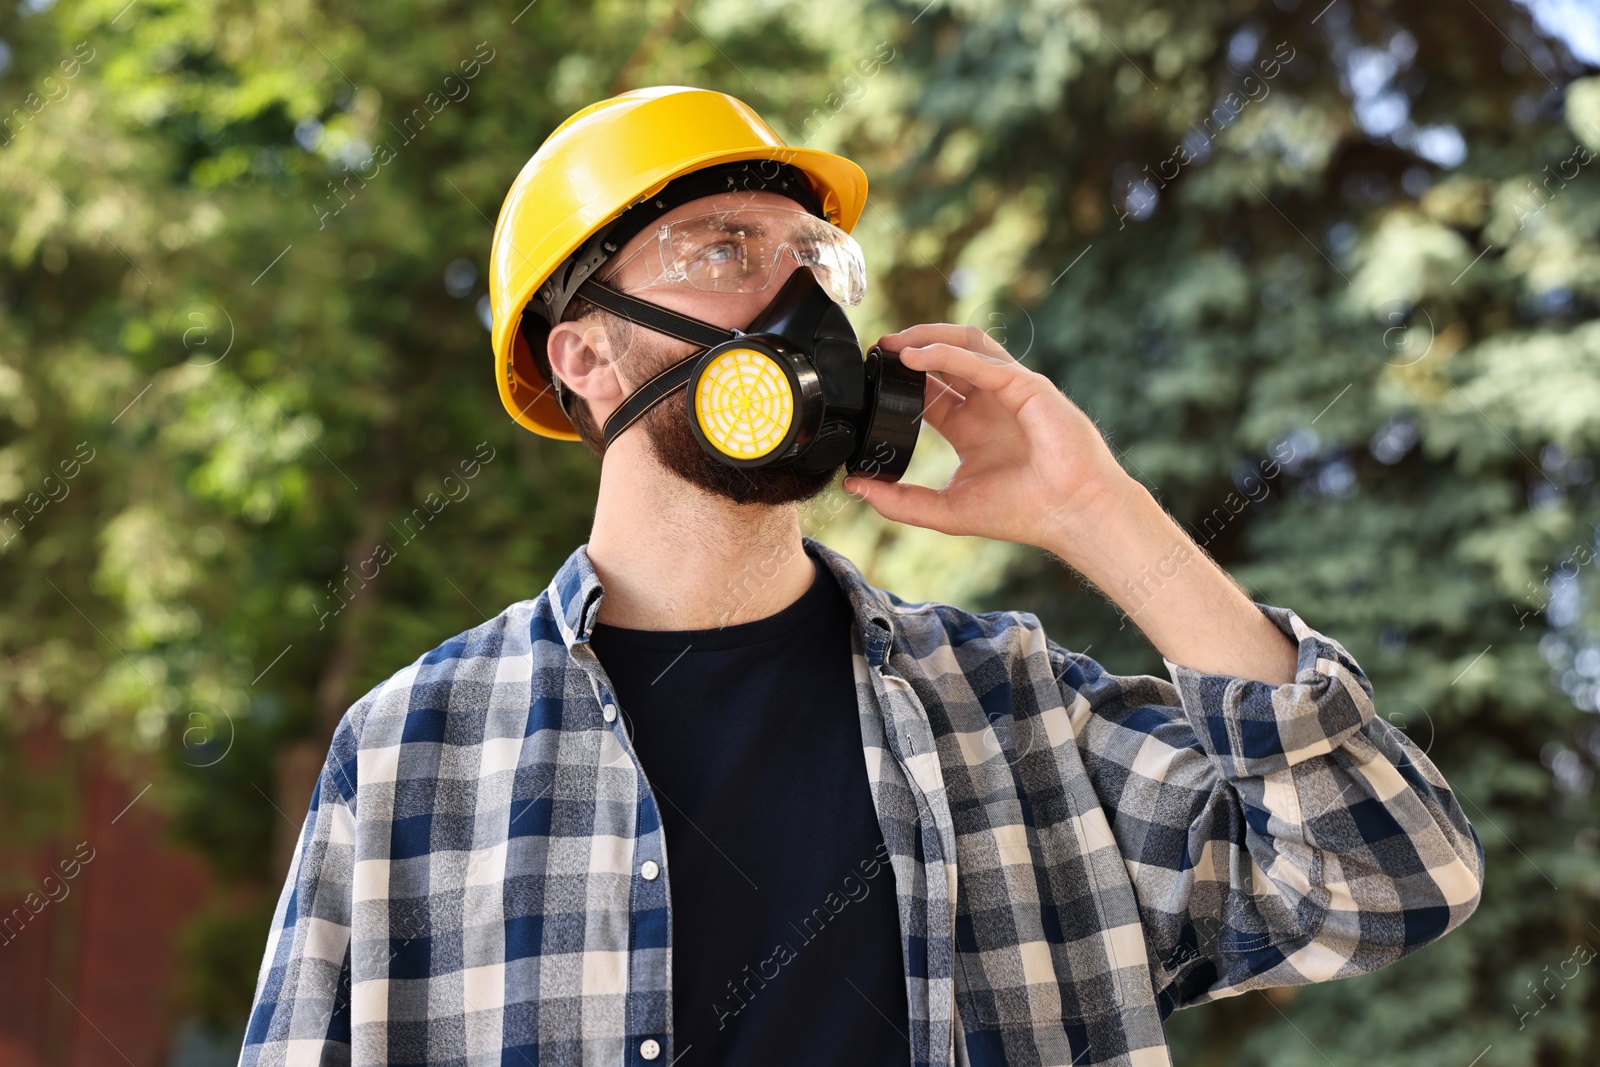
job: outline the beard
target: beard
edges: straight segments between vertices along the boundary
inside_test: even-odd
[[[844,464],[819,473],[804,473],[785,468],[741,469],[728,466],[709,455],[693,434],[681,389],[653,407],[640,420],[655,458],[670,471],[701,490],[737,504],[773,506],[803,502],[823,493]],[[643,383],[683,356],[681,344],[619,319],[628,336],[621,338],[630,357],[632,377]]]

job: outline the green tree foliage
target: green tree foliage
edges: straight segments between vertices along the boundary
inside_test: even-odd
[[[443,639],[538,591],[587,529],[598,467],[583,449],[526,435],[500,411],[481,311],[491,224],[513,175],[557,121],[596,98],[644,83],[704,84],[745,98],[791,142],[851,152],[875,182],[861,227],[874,287],[856,322],[865,338],[918,321],[968,321],[1056,380],[1097,419],[1133,471],[1260,600],[1289,606],[1347,644],[1373,677],[1382,713],[1412,734],[1459,789],[1488,854],[1485,900],[1474,920],[1428,951],[1368,977],[1181,1012],[1169,1022],[1177,1063],[1457,1063],[1591,1064],[1600,1045],[1595,968],[1562,966],[1581,942],[1600,947],[1600,831],[1591,783],[1600,748],[1593,458],[1600,439],[1600,184],[1600,79],[1573,49],[1512,1],[1091,3],[1079,0],[821,5],[782,0],[389,5],[33,0],[0,15],[0,574],[0,697],[7,736],[41,725],[163,765],[151,795],[220,878],[216,905],[189,931],[186,1010],[225,1030],[241,1024],[281,870],[334,721],[359,694]],[[903,595],[1037,611],[1054,637],[1126,673],[1161,669],[1133,626],[1041,552],[889,527],[835,491],[808,508],[807,526]],[[69,768],[31,773],[6,743],[0,793],[11,847],[71,819]],[[954,460],[928,432],[912,475],[937,480]]]
[[[1381,713],[1412,734],[1455,786],[1486,847],[1487,889],[1477,917],[1434,948],[1372,975],[1275,996],[1256,994],[1174,1016],[1176,1062],[1248,1064],[1469,1064],[1591,1064],[1599,1051],[1600,985],[1584,961],[1600,943],[1600,832],[1591,781],[1600,751],[1594,457],[1600,438],[1600,335],[1592,319],[1600,296],[1600,77],[1516,3],[1236,3],[1101,5],[1042,2],[943,4],[922,15],[900,47],[919,90],[906,105],[891,198],[908,232],[947,235],[925,259],[902,258],[907,292],[978,289],[958,305],[977,326],[998,325],[1097,419],[1135,472],[1259,600],[1290,606],[1346,643],[1373,677]],[[1161,671],[1158,658],[1097,597],[1064,587],[1059,565],[1020,559],[993,604],[1033,603],[1055,637],[1124,669]],[[985,216],[1005,239],[969,232]]]

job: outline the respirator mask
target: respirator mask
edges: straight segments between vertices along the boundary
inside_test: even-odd
[[[845,232],[799,207],[744,206],[708,212],[654,227],[649,238],[599,282],[592,266],[583,279],[569,279],[567,292],[637,325],[696,346],[696,350],[639,385],[608,418],[601,433],[607,446],[657,405],[682,394],[690,427],[703,450],[721,464],[740,469],[781,469],[820,474],[843,465],[850,474],[895,482],[904,474],[916,443],[925,399],[925,372],[905,367],[896,355],[875,347],[863,357],[860,342],[841,305],[858,304],[865,290],[863,258],[858,244]],[[725,329],[655,304],[640,296],[667,287],[726,293],[776,292],[745,329]],[[796,266],[781,284],[775,284],[790,258]]]

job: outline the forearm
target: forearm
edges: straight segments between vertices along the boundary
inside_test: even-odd
[[[1077,570],[1129,616],[1162,655],[1173,662],[1208,673],[1232,675],[1276,685],[1295,681],[1296,649],[1140,483],[1127,476],[1102,495],[1092,507],[1071,509],[1070,517],[1051,524],[1046,549]]]

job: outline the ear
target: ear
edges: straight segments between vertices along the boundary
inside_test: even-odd
[[[604,326],[580,321],[559,323],[550,329],[547,341],[547,352],[553,372],[571,392],[585,399],[598,421],[603,422],[604,416],[622,400],[624,395],[623,385],[616,372],[622,353],[612,349]]]

